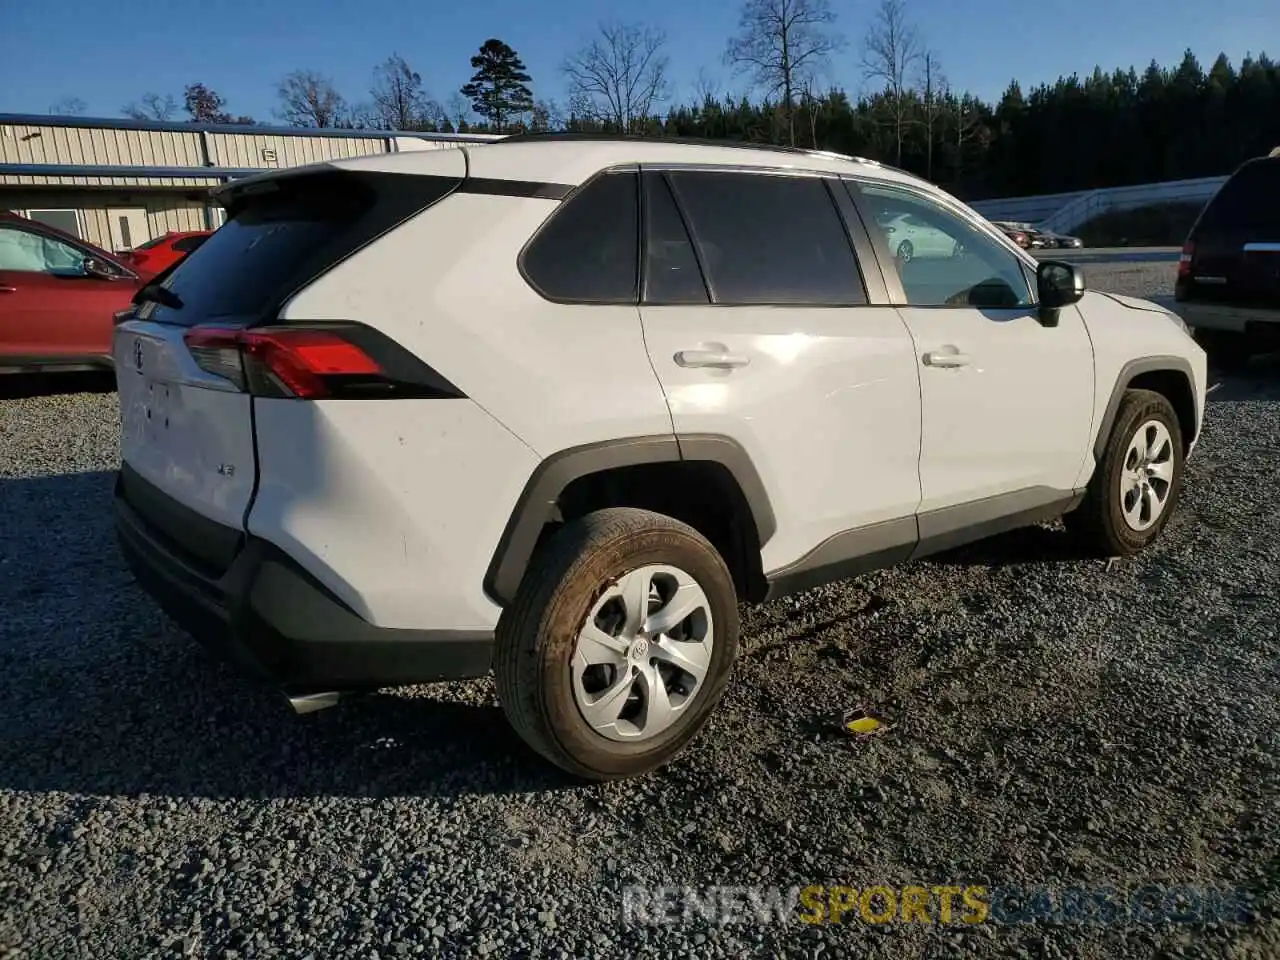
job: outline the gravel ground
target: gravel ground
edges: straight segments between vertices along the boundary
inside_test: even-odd
[[[0,399],[0,774],[0,957],[226,956],[817,956],[1280,957],[1280,774],[1277,770],[1280,524],[1273,497],[1280,484],[1280,363],[1262,362],[1213,393],[1203,443],[1190,466],[1182,507],[1157,550],[1116,564],[1074,558],[1054,529],[1037,528],[746,612],[737,677],[711,728],[674,767],[642,781],[600,787],[570,784],[529,755],[505,726],[490,682],[432,686],[370,696],[312,716],[294,717],[276,696],[206,659],[133,585],[116,554],[105,509],[118,456],[115,395],[100,391]],[[619,910],[628,884],[1075,887],[1170,885],[1243,891],[1251,917],[1219,924],[868,925],[856,918],[841,926],[765,923],[623,925]],[[1091,284],[1137,295],[1168,293],[1168,264],[1090,265]],[[872,704],[895,723],[887,733],[858,743],[841,736],[831,718],[848,705]]]

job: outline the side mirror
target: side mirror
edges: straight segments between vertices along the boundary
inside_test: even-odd
[[[95,257],[86,257],[83,262],[84,273],[90,277],[108,280],[115,280],[121,278],[121,273],[107,262]]]
[[[1085,278],[1082,270],[1077,265],[1067,262],[1046,260],[1039,263],[1037,269],[1037,280],[1038,300],[1042,306],[1058,308],[1076,303],[1082,299],[1086,290]]]
[[[1046,326],[1057,326],[1059,309],[1080,302],[1086,290],[1085,277],[1079,266],[1068,262],[1044,260],[1038,264],[1036,275],[1041,322]]]

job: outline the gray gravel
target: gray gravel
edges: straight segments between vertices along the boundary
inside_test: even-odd
[[[115,552],[106,510],[118,454],[114,394],[86,392],[0,399],[0,847],[0,957],[284,956],[797,956],[1280,957],[1280,772],[1277,768],[1280,538],[1280,363],[1263,361],[1213,394],[1203,443],[1189,470],[1182,508],[1156,551],[1116,564],[1074,558],[1055,529],[1038,528],[746,612],[741,666],[711,729],[675,767],[640,782],[586,787],[569,783],[531,757],[504,725],[489,681],[388,692],[307,717],[293,717],[274,695],[205,658],[133,585]],[[965,884],[1082,887],[1170,884],[1245,890],[1255,920],[1215,925],[825,926],[763,924],[623,926],[618,908],[627,884]],[[1168,292],[1168,263],[1088,266],[1091,284],[1138,295]],[[850,704],[872,704],[896,723],[886,734],[857,744],[836,732],[831,717]]]

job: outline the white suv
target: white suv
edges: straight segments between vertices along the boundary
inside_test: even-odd
[[[1206,358],[1173,315],[1147,302],[1087,291],[1075,266],[1032,260],[974,212],[923,180],[873,162],[815,152],[682,142],[551,136],[343,161],[265,174],[222,189],[229,220],[201,248],[140,293],[134,315],[121,319],[113,343],[124,429],[115,514],[123,550],[138,579],[179,623],[280,685],[301,710],[327,704],[346,691],[496,673],[499,698],[514,727],[538,752],[575,774],[597,780],[638,774],[671,759],[704,724],[728,682],[738,645],[738,607],[1062,515],[1087,544],[1116,555],[1150,545],[1175,509],[1183,466],[1201,431]],[[950,237],[954,256],[898,258],[877,225],[906,215]]]

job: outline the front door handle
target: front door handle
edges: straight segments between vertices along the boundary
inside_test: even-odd
[[[680,367],[693,368],[709,367],[718,368],[734,368],[747,366],[750,361],[748,357],[732,354],[726,351],[716,350],[694,349],[677,352],[674,356],[675,361]]]
[[[972,358],[968,355],[960,352],[940,351],[924,353],[923,358],[924,365],[945,368],[956,368],[966,366],[972,362]]]
[[[0,294],[17,293],[17,288],[11,286],[0,284]]]

